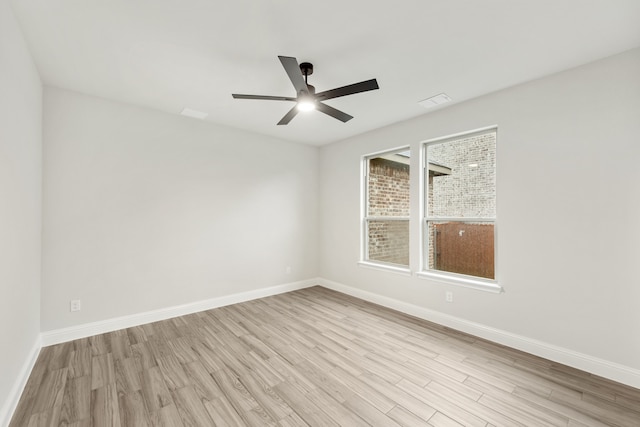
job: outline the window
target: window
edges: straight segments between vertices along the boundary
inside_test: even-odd
[[[425,142],[424,188],[425,192],[423,255],[424,271],[438,276],[473,284],[488,284],[489,288],[497,288],[495,266],[496,178],[496,128]]]
[[[362,261],[380,266],[397,267],[406,271],[409,265],[409,227],[410,205],[410,150],[407,148],[366,156],[363,163],[364,174],[363,189],[364,194],[362,224]]]

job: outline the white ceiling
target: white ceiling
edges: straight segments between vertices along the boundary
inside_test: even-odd
[[[416,102],[445,91],[453,100],[449,105],[640,46],[640,0],[403,0],[397,1],[341,0],[300,1],[284,0],[13,0],[12,4],[45,84],[177,114],[185,107],[209,113],[206,120],[298,142],[321,145],[430,112]],[[233,100],[230,93],[295,96],[295,91],[276,56],[292,56],[314,64],[315,71],[308,81],[321,91],[377,77],[381,89],[325,102],[356,117],[345,124],[316,111],[298,115],[287,127],[275,125],[292,106],[289,102]]]

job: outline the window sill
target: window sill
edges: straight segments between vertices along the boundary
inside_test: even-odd
[[[468,278],[431,272],[423,271],[416,273],[417,277],[451,285],[455,285],[487,292],[496,293],[500,293],[504,292],[503,288],[496,283],[479,279]]]
[[[410,269],[405,267],[401,267],[392,265],[377,263],[370,262],[366,261],[359,261],[358,264],[361,267],[378,270],[397,273],[403,275],[407,276],[411,276],[412,274]]]

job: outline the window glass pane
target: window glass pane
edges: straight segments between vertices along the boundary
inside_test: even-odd
[[[428,181],[426,186],[428,190],[427,199],[427,215],[431,217],[460,217],[491,218],[495,217],[496,208],[495,204],[496,196],[496,132],[491,132],[427,145]]]
[[[495,279],[494,262],[494,224],[490,222],[433,221],[427,221],[428,245],[428,259],[429,269],[480,277],[491,279]]]
[[[368,252],[368,260],[397,264],[407,266],[409,265],[409,220],[367,220]]]
[[[410,212],[409,197],[409,178],[410,170],[409,163],[410,159],[408,150],[401,153],[393,154],[385,154],[368,160],[368,175],[367,190],[368,188],[367,212],[368,216],[409,216]]]

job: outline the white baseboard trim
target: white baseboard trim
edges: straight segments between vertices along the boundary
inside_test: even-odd
[[[584,354],[568,349],[470,321],[405,302],[325,279],[320,278],[316,281],[321,286],[383,306],[426,320],[510,347],[569,366],[640,389],[640,370]]]
[[[7,399],[0,409],[0,426],[7,427],[9,424],[18,404],[20,398],[23,392],[29,377],[32,371],[42,347],[40,334],[38,335],[30,352],[29,353],[23,366],[19,373]]]
[[[264,288],[254,290],[171,307],[89,323],[66,328],[42,332],[42,346],[47,346],[104,333],[139,325],[168,319],[175,317],[247,301],[310,287],[318,284],[318,279],[309,279],[301,281]]]

